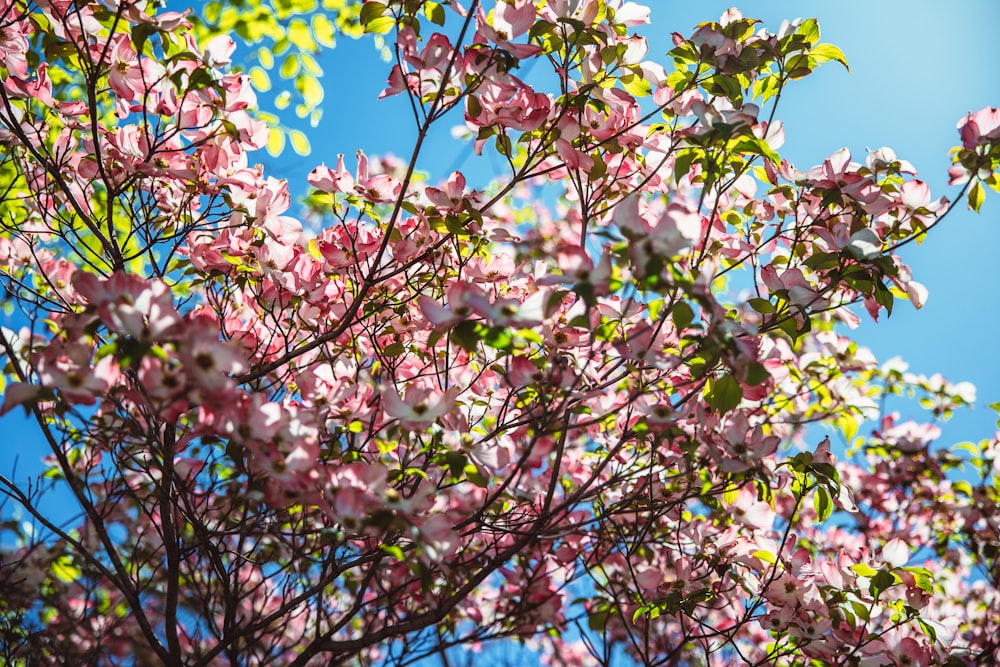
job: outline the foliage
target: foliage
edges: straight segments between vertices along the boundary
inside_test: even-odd
[[[0,645],[9,664],[410,664],[457,648],[520,642],[549,664],[608,664],[624,655],[641,664],[961,664],[1000,660],[997,556],[1000,440],[938,449],[938,422],[975,399],[971,386],[910,374],[898,360],[881,365],[844,333],[858,323],[857,303],[875,320],[905,298],[919,308],[927,295],[895,250],[926,235],[956,205],[933,197],[909,164],[883,147],[855,163],[845,149],[803,172],[780,157],[784,132],[775,111],[786,86],[827,62],[848,63],[811,20],[783,24],[775,34],[735,10],[674,40],[668,67],[646,60],[645,8],[615,0],[502,0],[492,4],[395,0],[339,9],[340,28],[390,36],[394,61],[383,96],[406,95],[418,133],[408,160],[365,156],[312,170],[301,216],[292,218],[289,185],[254,165],[252,153],[273,140],[251,84],[262,76],[233,69],[231,29],[254,44],[261,67],[285,48],[319,81],[304,55],[331,37],[331,19],[313,5],[249,4],[239,13],[209,2],[202,20],[136,3],[2,1],[0,273],[12,311],[0,337],[6,386],[2,411],[25,410],[51,452],[43,485],[0,477],[7,504],[0,530]],[[1000,171],[1000,110],[986,108],[963,119],[950,173],[960,202],[978,210]],[[476,149],[504,160],[506,175],[475,189],[459,171],[438,180],[415,171],[432,126],[462,118]],[[68,491],[80,515],[69,524],[44,512],[38,495],[51,486]],[[898,395],[919,398],[929,420],[906,421],[885,406]],[[846,452],[808,443],[810,423],[844,436]],[[534,63],[547,87],[517,77]],[[305,116],[321,98],[300,88]]]

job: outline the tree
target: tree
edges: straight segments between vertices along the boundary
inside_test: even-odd
[[[972,388],[876,362],[846,336],[857,303],[875,320],[902,297],[920,308],[926,292],[895,253],[963,204],[979,210],[987,187],[1000,190],[1000,110],[987,108],[962,119],[950,177],[962,189],[953,203],[933,198],[908,163],[882,148],[857,163],[843,150],[805,172],[780,159],[783,131],[775,109],[786,86],[826,61],[847,62],[810,19],[769,31],[734,10],[675,41],[666,67],[646,59],[643,7],[613,0],[471,3],[400,0],[336,6],[341,28],[391,36],[393,62],[384,94],[407,96],[419,134],[407,160],[358,156],[312,170],[301,216],[292,218],[290,185],[253,165],[253,154],[276,136],[262,119],[249,78],[231,64],[235,42],[218,31],[254,17],[272,26],[277,51],[332,22],[309,4],[199,21],[146,3],[4,1],[0,269],[11,314],[0,338],[7,378],[2,411],[25,410],[51,451],[44,480],[0,479],[6,500],[0,556],[0,645],[9,664],[405,664],[518,641],[550,664],[606,664],[625,656],[640,664],[962,664],[999,659],[997,438],[961,449],[932,447],[940,432],[932,422],[906,421],[883,408],[893,395],[914,395],[935,420],[972,401]],[[461,172],[436,178],[415,170],[431,127],[462,118],[477,152],[500,156],[507,173],[475,189]],[[80,514],[70,522],[41,511],[40,493],[56,486],[68,490]],[[810,423],[844,436],[843,452],[815,436]],[[318,100],[307,82],[298,88],[306,113]]]

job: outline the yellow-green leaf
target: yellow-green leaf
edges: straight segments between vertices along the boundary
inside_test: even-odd
[[[322,75],[323,71],[316,59],[304,52],[300,57],[303,70],[314,76],[318,77]]]
[[[290,130],[288,133],[291,146],[295,153],[301,156],[306,156],[312,151],[308,139],[304,133],[298,130]]]
[[[52,573],[55,578],[64,583],[70,583],[79,578],[82,573],[80,569],[74,566],[71,557],[67,555],[61,557],[52,564]]]
[[[257,54],[260,65],[266,69],[271,69],[274,65],[274,58],[273,53],[268,47],[261,47]]]
[[[758,550],[752,553],[752,555],[760,560],[770,564],[773,564],[777,562],[776,556],[772,553],[768,551],[764,550]]]
[[[250,77],[254,89],[259,92],[265,92],[271,89],[271,84],[269,76],[265,70],[261,67],[253,67],[250,71]]]
[[[648,96],[652,91],[650,84],[640,76],[635,74],[629,74],[624,76],[620,80],[622,86],[627,92],[635,97],[641,97]]]
[[[317,42],[321,45],[328,48],[334,48],[336,44],[335,35],[336,32],[334,24],[323,14],[315,14],[311,20],[311,25],[313,34]]]
[[[865,577],[872,577],[879,572],[865,563],[859,563],[854,565],[850,566],[850,569],[860,576]]]
[[[312,32],[308,24],[303,19],[294,19],[289,23],[288,30],[288,38],[295,46],[304,51],[313,51],[317,49],[317,44],[313,37]]]
[[[300,61],[296,54],[290,54],[284,59],[279,72],[281,77],[287,79],[294,77],[300,71]]]
[[[980,182],[977,181],[971,189],[968,195],[968,207],[978,213],[985,199],[985,191]]]
[[[831,44],[819,44],[810,50],[810,55],[818,62],[823,62],[832,60],[840,63],[850,70],[847,60],[840,48]]]
[[[280,128],[272,127],[270,129],[270,133],[267,145],[267,150],[269,154],[275,157],[279,156],[283,151],[285,143],[285,137],[284,132]]]
[[[295,88],[299,91],[302,96],[304,105],[311,110],[319,106],[324,97],[324,90],[318,78],[306,75],[301,75],[295,79]]]
[[[373,19],[365,25],[365,32],[376,34],[385,34],[389,32],[395,27],[396,19],[390,16],[384,16]]]

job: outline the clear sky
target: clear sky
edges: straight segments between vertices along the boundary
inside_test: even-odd
[[[861,160],[866,148],[893,147],[899,156],[913,163],[938,197],[958,191],[945,185],[949,148],[959,143],[954,123],[967,112],[989,105],[1000,106],[1000,77],[996,70],[1000,2],[993,0],[907,0],[839,0],[835,2],[793,2],[782,0],[756,0],[738,5],[746,16],[763,19],[765,26],[776,29],[783,18],[819,17],[823,40],[841,46],[851,64],[851,74],[833,62],[786,91],[778,115],[785,123],[787,141],[781,153],[802,170],[822,161],[825,156],[846,145]],[[868,320],[853,334],[882,360],[898,355],[910,362],[912,371],[929,374],[940,371],[953,381],[966,380],[978,385],[980,407],[1000,399],[1000,357],[996,341],[1000,318],[1000,195],[990,192],[981,216],[958,211],[932,232],[927,244],[907,246],[904,255],[916,278],[931,290],[927,305],[918,313],[905,301],[898,304],[893,317],[874,326]],[[286,157],[274,160],[258,153],[271,175],[290,180],[293,191],[304,192],[306,174],[319,162],[335,163],[337,152],[351,155],[361,147],[370,155],[389,152],[407,156],[413,140],[412,122],[401,100],[375,101],[389,71],[368,43],[345,39],[322,60],[327,73],[325,115],[319,128],[310,132],[314,154],[306,159]],[[733,3],[710,0],[652,0],[652,25],[641,30],[651,41],[649,58],[665,62],[671,31],[689,34],[696,23],[716,19]],[[21,455],[19,478],[37,470],[38,438],[16,414],[2,418],[5,437],[0,440],[0,472],[9,473],[14,456]],[[448,142],[446,126],[429,149],[430,158],[421,166],[440,178],[457,165],[472,167],[468,146]],[[949,441],[988,438],[995,429],[995,415],[983,407],[956,416],[944,432]]]

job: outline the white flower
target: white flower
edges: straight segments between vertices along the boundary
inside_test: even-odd
[[[852,235],[846,248],[859,260],[873,260],[882,254],[882,241],[875,231],[869,228],[864,228]]]

